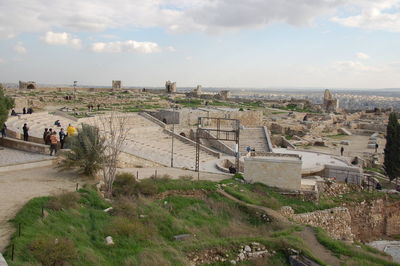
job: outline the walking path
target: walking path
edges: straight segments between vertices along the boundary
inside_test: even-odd
[[[11,165],[26,163],[30,163],[40,161],[52,159],[50,156],[41,154],[33,153],[11,149],[3,147],[1,147],[0,152],[0,167]]]
[[[21,207],[25,205],[32,198],[60,193],[64,191],[71,191],[75,190],[78,181],[75,174],[64,172],[59,173],[56,169],[46,167],[0,173],[0,252],[3,252],[9,241],[10,237],[14,230],[12,226],[8,221],[14,217]]]

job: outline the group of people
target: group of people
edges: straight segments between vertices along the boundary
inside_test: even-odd
[[[50,145],[50,156],[52,156],[56,154],[57,152],[58,139],[57,138],[57,132],[51,128],[45,128],[43,134],[43,140],[45,144],[46,145]],[[67,132],[66,133],[62,127],[58,133],[59,137],[60,145],[60,149],[64,149],[65,139],[66,141],[67,136],[72,136],[76,134],[77,133],[76,128],[70,124],[67,128]],[[23,134],[23,140],[25,141],[29,141],[29,128],[26,122],[23,126],[22,128]],[[4,124],[2,132],[2,136],[5,137],[5,133],[3,135],[3,129],[5,131],[6,125]],[[58,119],[58,123],[56,123],[61,125]]]
[[[22,114],[31,114],[33,113],[33,109],[31,107],[27,108],[24,107],[22,110]],[[16,109],[12,109],[11,112],[11,116],[18,116],[18,113],[14,110]]]
[[[94,105],[92,104],[90,104],[86,107],[88,107],[88,110],[89,112],[94,110]],[[97,104],[97,109],[99,112],[100,108],[100,104]]]

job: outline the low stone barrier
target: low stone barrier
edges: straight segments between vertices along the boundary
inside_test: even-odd
[[[6,137],[7,138],[0,138],[0,145],[5,147],[23,151],[32,152],[34,153],[47,154],[49,153],[49,146],[47,145],[24,141],[16,139],[14,139]]]

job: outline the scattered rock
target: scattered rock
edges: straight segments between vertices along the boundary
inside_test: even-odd
[[[174,236],[174,240],[178,241],[182,241],[187,239],[191,237],[191,235],[189,234],[179,234],[181,235],[176,235]]]
[[[109,207],[109,208],[104,209],[104,212],[108,212],[107,213],[111,211],[112,209],[113,211],[113,207]]]
[[[114,244],[113,240],[111,236],[107,236],[105,239],[106,243],[106,245],[111,246],[109,245],[114,245]]]
[[[251,246],[246,245],[244,248],[244,251],[246,252],[250,252],[253,250],[249,247]]]

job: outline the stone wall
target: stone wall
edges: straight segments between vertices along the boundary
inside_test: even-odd
[[[292,219],[296,222],[304,224],[308,224],[316,227],[320,227],[324,229],[332,238],[337,239],[350,241],[354,241],[354,234],[352,233],[351,222],[351,216],[349,210],[346,208],[340,207],[335,208],[313,212],[294,215],[293,214]]]
[[[299,158],[291,157],[245,157],[244,160],[244,175],[246,180],[250,182],[260,182],[265,184],[269,186],[275,187],[287,190],[300,190],[301,186],[301,167],[302,163]]]
[[[371,241],[383,238],[385,236],[394,236],[400,234],[400,201],[393,201],[386,199],[376,199],[378,200],[365,201],[358,203],[353,202],[345,204],[341,207],[306,213],[298,214],[294,214],[293,210],[288,206],[284,206],[280,211],[283,215],[292,219],[293,221],[304,224],[308,224],[316,227],[320,227],[326,231],[330,237],[341,240],[370,242]]]
[[[39,144],[31,142],[21,141],[23,140],[12,139],[7,137],[5,138],[0,138],[0,145],[6,147],[19,150],[43,154],[48,154],[49,152],[49,146],[43,144]]]

